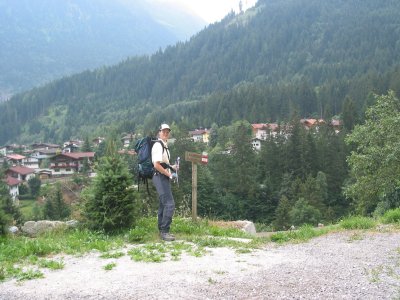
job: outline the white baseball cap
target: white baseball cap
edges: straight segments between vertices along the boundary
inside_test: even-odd
[[[168,124],[161,124],[160,129],[160,131],[166,129],[168,129],[170,132],[171,130]]]

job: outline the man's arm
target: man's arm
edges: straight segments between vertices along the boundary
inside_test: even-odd
[[[169,170],[169,168],[164,169],[159,161],[156,161],[154,164],[154,168],[160,173],[170,178],[172,178],[172,176]]]

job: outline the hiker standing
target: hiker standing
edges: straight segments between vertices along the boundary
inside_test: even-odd
[[[154,143],[152,150],[152,160],[155,171],[154,175],[152,179],[157,191],[159,197],[158,220],[158,228],[162,239],[166,241],[172,241],[176,238],[169,232],[175,207],[175,204],[171,189],[171,180],[173,176],[170,169],[175,170],[175,166],[170,166],[169,159],[170,161],[170,154],[167,143],[171,129],[168,124],[161,124],[159,131],[159,142]]]

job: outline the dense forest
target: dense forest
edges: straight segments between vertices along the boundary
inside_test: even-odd
[[[150,56],[134,57],[114,66],[81,73],[16,96],[6,103],[0,105],[0,117],[2,124],[0,131],[0,144],[11,142],[21,143],[42,140],[60,142],[73,136],[101,133],[110,126],[119,128],[123,131],[133,131],[138,128],[153,129],[160,119],[188,122],[189,127],[210,127],[213,121],[220,125],[228,125],[232,120],[244,118],[251,122],[261,122],[287,120],[295,108],[302,117],[317,116],[328,118],[341,113],[342,105],[346,97],[351,98],[358,113],[363,110],[369,92],[383,93],[390,88],[396,91],[400,89],[398,62],[400,53],[399,30],[400,2],[387,0],[349,1],[336,0],[327,1],[285,0],[281,1],[259,1],[254,8],[238,15],[232,14],[195,35],[189,41],[171,46]]]
[[[183,10],[168,3],[158,3],[142,0],[129,1],[119,0],[114,1],[102,0],[93,1],[87,0],[76,0],[62,1],[42,0],[34,2],[27,0],[14,1],[10,0],[0,0],[0,39],[2,43],[0,50],[0,102],[3,94],[14,94],[48,82],[54,79],[102,66],[115,64],[129,56],[148,54],[181,40],[185,40],[205,26],[205,22],[191,13]]]
[[[78,74],[16,96],[6,103],[0,104],[0,145],[9,142],[25,143],[38,141],[59,142],[75,137],[96,136],[109,132],[132,132],[144,134],[154,131],[161,122],[171,123],[176,141],[171,147],[173,158],[184,157],[185,151],[209,152],[209,166],[199,168],[199,215],[229,219],[245,219],[272,225],[276,230],[306,223],[331,222],[351,213],[378,214],[400,204],[397,181],[392,179],[397,176],[398,125],[400,82],[400,21],[400,2],[387,0],[346,1],[342,0],[260,0],[254,8],[238,15],[232,14],[195,35],[189,41],[171,46],[150,56],[130,58],[117,65]],[[262,142],[261,152],[253,151],[251,144],[251,123],[277,122],[282,128],[278,134]],[[190,163],[182,162],[180,185],[173,185],[178,212],[190,206]],[[212,128],[210,145],[189,141],[187,131],[200,127]],[[324,118],[327,123],[309,131],[301,126],[299,120],[306,117]],[[144,215],[154,208],[154,197],[142,193]],[[343,126],[338,134],[328,125],[331,118],[341,118]],[[134,162],[129,160],[130,170],[134,174]],[[390,133],[389,144],[381,137]],[[386,167],[381,168],[379,161],[387,161]],[[374,180],[383,180],[371,189]],[[369,140],[368,130],[374,130]]]

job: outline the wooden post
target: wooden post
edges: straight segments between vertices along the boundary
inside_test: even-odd
[[[192,217],[193,221],[197,221],[197,164],[194,162],[192,162]]]
[[[207,153],[204,152],[201,154],[189,152],[185,152],[185,160],[188,161],[192,162],[192,217],[193,221],[197,221],[197,164],[201,164],[206,165],[208,164],[208,157]]]

